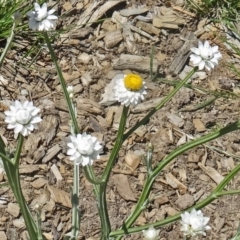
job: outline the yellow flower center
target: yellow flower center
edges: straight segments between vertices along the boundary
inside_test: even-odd
[[[136,91],[140,90],[143,86],[143,82],[141,77],[139,75],[133,74],[128,74],[124,79],[124,85],[128,90],[132,91]]]

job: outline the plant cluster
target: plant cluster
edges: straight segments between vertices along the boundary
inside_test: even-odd
[[[144,81],[140,75],[132,73],[127,75],[119,74],[114,78],[117,87],[113,88],[115,100],[123,106],[122,114],[118,131],[115,143],[106,166],[102,174],[99,178],[96,177],[92,167],[96,159],[102,159],[100,157],[103,147],[98,141],[97,138],[87,133],[80,132],[77,119],[76,103],[75,98],[78,98],[74,93],[74,87],[70,86],[66,86],[61,69],[59,66],[48,35],[48,31],[53,30],[56,25],[57,17],[53,14],[55,10],[48,10],[45,2],[42,6],[34,2],[34,9],[26,14],[29,16],[29,25],[30,29],[40,32],[44,38],[56,68],[64,96],[68,107],[70,119],[70,133],[67,154],[73,163],[73,170],[74,178],[72,194],[72,227],[70,232],[65,237],[65,239],[77,240],[80,227],[81,218],[78,206],[80,197],[79,194],[79,169],[82,168],[87,179],[93,184],[96,201],[101,222],[101,240],[114,239],[121,239],[123,235],[138,232],[142,232],[144,239],[149,240],[155,240],[160,238],[161,233],[161,229],[155,230],[167,224],[180,220],[182,235],[188,239],[200,235],[206,236],[207,232],[212,228],[208,225],[209,218],[203,216],[201,209],[206,206],[220,196],[239,193],[240,190],[225,190],[226,186],[240,170],[240,164],[237,165],[223,180],[207,198],[181,213],[163,220],[137,227],[132,227],[135,221],[147,206],[153,183],[157,177],[166,166],[178,156],[188,150],[217,138],[233,131],[240,129],[240,121],[231,124],[190,142],[184,144],[173,151],[154,167],[152,165],[152,159],[153,149],[150,143],[145,158],[147,172],[146,180],[139,198],[135,207],[123,224],[120,230],[113,230],[111,226],[106,198],[106,191],[111,171],[123,142],[140,126],[148,121],[150,117],[170,101],[173,96],[181,89],[196,71],[205,69],[209,71],[218,66],[218,61],[223,57],[216,46],[211,47],[208,41],[203,43],[199,42],[198,48],[191,48],[192,54],[190,58],[194,66],[193,70],[181,81],[178,82],[173,90],[152,110],[141,120],[129,130],[126,132],[125,126],[128,117],[129,109],[136,106],[143,101],[148,92]],[[22,147],[24,143],[24,138],[30,134],[34,134],[34,129],[36,129],[41,121],[41,110],[30,101],[20,102],[17,99],[10,107],[10,111],[5,111],[7,128],[13,130],[15,139],[17,139],[17,144],[14,156],[10,156],[7,151],[4,142],[0,136],[0,155],[10,186],[19,205],[31,240],[37,240],[46,239],[41,227],[41,206],[36,205],[37,218],[37,222],[27,205],[22,192],[19,175],[19,167]],[[15,14],[12,33],[6,48],[8,50],[14,35],[14,29],[19,21]],[[3,51],[0,64],[1,65],[7,51]]]

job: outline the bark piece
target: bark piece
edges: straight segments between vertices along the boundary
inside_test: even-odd
[[[42,160],[43,163],[47,163],[49,161],[61,151],[61,149],[59,145],[57,143],[56,145],[49,149],[48,150],[46,154],[46,155]]]
[[[161,31],[161,30],[155,27],[151,24],[145,22],[139,21],[138,21],[136,25],[138,27],[144,31],[150,34],[154,34],[158,36],[160,35]]]
[[[52,186],[48,185],[48,190],[50,191],[51,195],[51,197],[55,202],[60,204],[66,207],[71,208],[72,204],[71,205],[70,194],[62,190],[56,188]]]
[[[225,178],[213,168],[208,166],[204,166],[202,163],[198,163],[198,166],[207,174],[208,174],[209,177],[215,181],[213,182],[216,182],[218,184]]]
[[[0,231],[0,239],[3,240],[7,240],[7,237],[4,231]]]
[[[136,9],[124,9],[120,11],[120,14],[125,17],[127,17],[135,15],[139,15],[144,13],[148,11],[150,9],[148,8],[140,8]]]
[[[129,167],[132,171],[135,171],[139,164],[140,164],[140,160],[139,156],[133,153],[130,153],[129,151],[125,157],[125,161]]]
[[[122,2],[125,2],[125,0],[120,0],[116,1],[108,1],[106,2],[100,7],[95,11],[91,17],[88,22],[90,25],[97,21],[98,19],[102,17],[105,13],[116,5]]]
[[[206,129],[204,125],[200,119],[193,119],[193,123],[195,127],[198,132],[204,132]]]
[[[62,176],[60,172],[55,164],[54,163],[51,167],[51,170],[57,180],[57,184],[60,184],[63,178],[62,177]]]
[[[130,69],[128,70],[133,70],[141,72],[150,72],[150,58],[148,57],[144,57],[136,55],[125,54],[121,54],[119,59],[113,64],[113,68],[116,69],[121,70]],[[153,72],[156,72],[158,68],[159,64],[157,59],[153,59]]]
[[[129,184],[127,176],[126,176],[122,174],[117,174],[113,176],[114,182],[116,186],[118,192],[120,196],[126,200],[135,201],[137,200],[135,198],[133,192]]]
[[[47,184],[48,181],[46,179],[42,178],[39,178],[37,179],[30,184],[35,188],[38,189],[42,187],[46,184]]]
[[[179,28],[177,24],[170,23],[166,23],[162,22],[163,21],[157,18],[153,18],[153,23],[154,27],[161,28],[173,29],[177,29]]]
[[[115,46],[121,41],[122,41],[123,37],[121,31],[122,30],[117,29],[119,30],[111,31],[107,32],[104,39],[105,43],[107,48],[111,48]]]
[[[188,187],[183,184],[176,178],[170,173],[169,173],[165,175],[167,183],[173,188],[176,189],[178,189],[180,194],[182,195],[186,193],[187,189],[187,188]]]
[[[169,72],[171,73],[178,74],[181,70],[185,64],[190,54],[190,49],[195,46],[196,42],[197,44],[197,39],[194,34],[195,33],[189,32],[188,31],[184,37],[185,42],[174,58],[169,67]]]
[[[6,211],[15,217],[19,217],[18,216],[20,212],[20,209],[18,205],[17,204],[9,203],[7,208]]]

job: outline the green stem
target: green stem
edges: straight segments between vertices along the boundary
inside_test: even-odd
[[[240,190],[233,190],[221,192],[221,191],[233,178],[240,170],[240,164],[239,164],[230,172],[216,188],[207,198],[190,208],[183,211],[190,211],[194,208],[195,209],[201,209],[218,198],[218,197],[229,194],[235,194],[240,192]],[[174,216],[170,217],[169,217],[161,221],[158,221],[154,223],[144,225],[139,227],[129,228],[125,225],[124,229],[122,230],[114,231],[109,234],[110,237],[115,237],[115,239],[121,239],[121,238],[123,234],[127,234],[139,232],[143,230],[145,230],[152,226],[156,228],[160,227],[178,220],[181,218],[181,213]]]
[[[156,112],[163,107],[166,103],[170,101],[171,99],[179,90],[192,76],[198,69],[198,67],[195,67],[192,71],[188,73],[188,74],[182,81],[177,84],[176,88],[174,88],[172,92],[171,92],[154,108],[142,119],[126,133],[124,134],[123,141],[127,139],[136,129],[142,125],[146,124],[150,117]]]
[[[108,236],[111,231],[111,226],[108,213],[106,199],[106,189],[111,170],[121,147],[123,140],[123,136],[125,128],[129,107],[124,106],[123,109],[121,118],[118,131],[117,138],[115,142],[115,144],[111,152],[107,166],[106,166],[102,175],[101,180],[104,181],[104,184],[100,185],[98,208],[99,213],[101,221],[101,229],[102,233],[101,236],[101,240],[105,240],[108,239]]]
[[[72,227],[71,236],[73,239],[77,239],[79,231],[80,225],[80,212],[78,208],[79,202],[79,165],[74,164],[74,180],[73,185],[72,202]]]
[[[99,197],[98,208],[99,213],[101,222],[101,240],[107,240],[108,238],[108,236],[111,231],[111,224],[109,218],[107,206],[106,195],[106,191],[107,183],[103,185],[100,185]]]
[[[188,150],[217,138],[218,138],[230,132],[240,129],[240,121],[231,124],[213,133],[211,133],[198,139],[197,139],[185,144],[174,150],[167,156],[163,159],[153,171],[151,175],[148,175],[148,177],[144,185],[143,190],[134,210],[129,216],[124,223],[123,227],[122,228],[126,231],[136,220],[141,213],[144,208],[147,199],[150,193],[153,184],[156,178],[163,168],[168,164],[175,158]],[[223,189],[221,188],[218,190],[220,191]],[[221,183],[219,186],[222,187]],[[224,180],[223,183],[224,185]]]
[[[71,100],[67,91],[66,84],[63,76],[62,73],[61,69],[58,64],[56,56],[54,52],[49,38],[47,32],[43,32],[43,35],[47,44],[49,50],[53,61],[55,65],[60,82],[64,95],[66,101],[73,125],[75,129],[74,130],[75,133],[80,133],[80,129],[79,129],[75,115],[74,110],[71,103]]]
[[[14,165],[13,163],[7,156],[0,152],[0,158],[2,158],[2,160],[7,161],[9,164]]]
[[[116,141],[114,146],[112,150],[110,155],[109,160],[101,178],[102,179],[105,181],[108,181],[109,176],[113,165],[120,149],[123,141],[123,139],[127,116],[129,108],[124,105],[120,122],[118,132]]]
[[[4,161],[4,158],[3,161],[4,167],[11,187],[15,197],[20,207],[25,223],[27,229],[30,237],[30,239],[37,239],[37,228],[35,222],[27,205],[26,204],[22,191],[20,182],[19,169],[19,163],[21,151],[23,143],[23,136],[19,133],[17,149],[14,158],[13,164],[11,164],[7,161]]]

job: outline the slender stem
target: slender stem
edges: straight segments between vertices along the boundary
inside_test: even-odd
[[[49,50],[53,61],[55,65],[60,82],[64,95],[66,101],[73,125],[75,129],[74,130],[75,133],[79,133],[80,131],[80,130],[78,126],[74,111],[73,106],[72,108],[71,100],[67,91],[66,84],[63,76],[62,73],[61,69],[58,64],[56,56],[54,52],[49,38],[47,32],[43,32],[43,35],[47,44]]]
[[[102,233],[101,236],[101,240],[105,240],[108,239],[108,236],[111,231],[111,226],[108,213],[106,199],[106,189],[111,170],[121,147],[123,139],[123,135],[126,123],[127,116],[129,108],[129,107],[124,106],[123,109],[121,118],[118,131],[117,138],[115,142],[115,144],[112,150],[106,167],[105,168],[101,178],[104,182],[104,184],[100,185],[98,208],[98,209],[101,221],[101,229]]]
[[[4,159],[3,160],[8,162],[9,164],[14,165],[13,163],[7,156],[0,152],[0,158]]]
[[[105,181],[108,181],[109,176],[113,165],[120,149],[123,141],[123,136],[125,128],[127,116],[129,108],[124,105],[120,122],[118,132],[116,141],[114,146],[112,150],[110,155],[109,160],[101,178],[102,179]]]
[[[16,153],[14,157],[13,164],[10,164],[9,161],[5,161],[3,158],[3,162],[4,166],[8,179],[9,183],[11,187],[15,197],[20,207],[25,223],[27,229],[30,237],[30,239],[37,239],[37,229],[33,216],[32,216],[28,207],[26,204],[22,191],[20,182],[19,169],[19,163],[22,145],[23,145],[23,136],[20,134],[18,138],[18,143]]]
[[[153,184],[156,178],[163,168],[168,164],[176,157],[181,154],[190,149],[197,146],[222,136],[230,132],[240,129],[240,121],[231,124],[221,129],[200,138],[187,143],[172,151],[168,156],[163,159],[153,171],[151,175],[148,175],[148,177],[144,185],[143,190],[139,199],[135,207],[135,208],[124,223],[122,228],[126,231],[133,224],[144,208],[147,199],[150,193]],[[223,181],[217,188],[218,191],[222,191],[223,187],[222,187],[225,183],[224,181],[228,181],[227,177]]]
[[[16,167],[14,167],[13,171],[15,175],[14,180],[15,180],[14,183],[16,187],[15,191],[15,195],[18,200],[18,203],[20,207],[25,223],[27,229],[30,237],[30,239],[37,239],[37,227],[35,223],[34,219],[25,201],[22,191],[20,182],[19,169],[17,165]]]
[[[235,194],[240,192],[240,190],[233,190],[221,192],[221,188],[222,190],[229,182],[240,170],[240,164],[239,164],[229,173],[217,187],[207,198],[190,208],[183,211],[189,211],[194,208],[195,209],[201,209],[219,197],[224,195],[231,194]],[[157,222],[138,227],[131,228],[127,228],[127,226],[125,226],[123,230],[114,231],[109,234],[110,237],[115,237],[115,239],[121,239],[121,238],[123,234],[127,234],[139,232],[143,230],[145,230],[152,226],[155,227],[160,227],[178,220],[181,218],[181,213],[170,217],[169,217],[161,221],[157,221]]]
[[[146,124],[146,123],[152,115],[164,106],[167,102],[171,100],[171,99],[179,90],[187,81],[188,80],[192,77],[193,74],[197,71],[198,67],[195,67],[192,71],[188,73],[188,74],[182,81],[177,84],[176,88],[175,88],[154,108],[142,119],[131,128],[128,132],[124,134],[123,141],[127,139],[136,129],[142,125]]]
[[[88,169],[88,165],[82,169],[84,169],[85,178],[86,177],[89,182],[95,185],[101,185],[105,183],[102,179],[100,180],[95,177],[95,175],[93,175],[90,169],[89,167]]]
[[[72,238],[77,239],[79,231],[80,225],[80,212],[78,208],[79,202],[79,165],[74,164],[74,180],[73,185],[72,202],[72,226],[71,237],[74,237]]]
[[[108,238],[108,236],[111,231],[111,224],[109,218],[107,206],[106,195],[106,191],[107,183],[103,185],[100,185],[99,197],[98,208],[99,213],[101,221],[101,240],[107,240]]]
[[[14,157],[13,164],[18,167],[19,166],[19,162],[21,153],[21,151],[23,144],[24,139],[21,133],[20,135],[19,133],[18,137],[18,141],[16,151]]]

